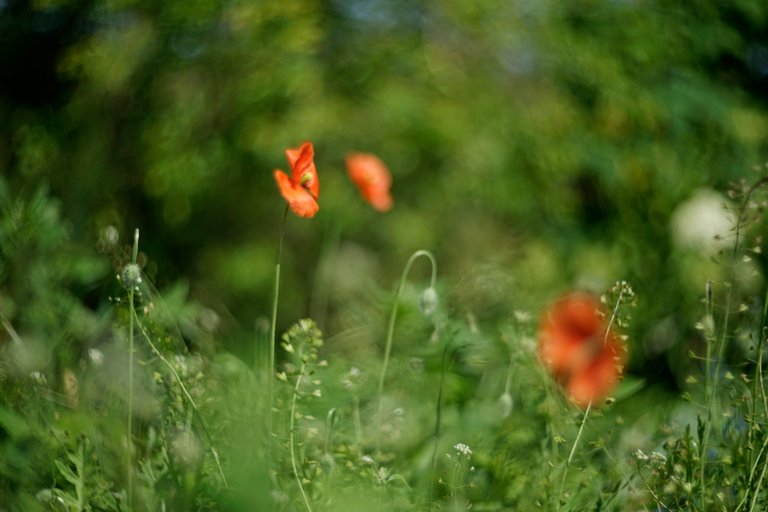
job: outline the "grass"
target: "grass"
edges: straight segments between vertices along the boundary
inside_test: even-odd
[[[360,306],[358,325],[326,338],[311,319],[299,320],[278,338],[276,319],[283,234],[278,245],[268,365],[249,366],[220,346],[201,348],[203,309],[183,315],[145,286],[140,269],[152,256],[139,252],[137,230],[127,263],[116,270],[124,290],[104,311],[101,340],[69,359],[53,353],[41,358],[34,341],[3,314],[2,325],[8,340],[1,353],[5,397],[0,412],[3,460],[0,494],[13,510],[350,510],[763,510],[768,504],[764,484],[768,470],[768,410],[764,374],[768,294],[762,289],[740,283],[734,272],[749,248],[758,246],[747,221],[759,185],[744,188],[731,255],[723,259],[728,281],[702,283],[702,321],[699,332],[702,352],[689,357],[689,387],[678,397],[630,374],[608,397],[576,408],[558,378],[550,377],[537,352],[541,311],[517,312],[493,326],[478,323],[449,292],[438,301],[436,289],[452,289],[450,273],[437,282],[437,259],[429,250],[416,251],[408,260],[393,295],[379,290]],[[624,308],[632,289],[621,280],[606,294],[608,331],[643,332]],[[431,276],[424,292],[408,283],[414,262],[422,256],[431,262]],[[118,345],[127,331],[128,351]]]

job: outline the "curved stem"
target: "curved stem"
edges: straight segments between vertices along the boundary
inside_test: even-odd
[[[436,275],[437,265],[434,256],[430,251],[424,250],[418,250],[412,254],[406,264],[402,275],[396,290],[396,295],[393,304],[390,316],[385,347],[385,351],[383,363],[378,385],[378,394],[379,410],[381,407],[381,401],[384,384],[390,358],[394,332],[394,328],[399,304],[407,277],[414,262],[418,257],[423,256],[429,259],[431,264],[432,270],[430,283],[430,287],[434,287],[436,282]]]
[[[309,512],[313,512],[307,495],[305,491],[299,475],[296,461],[295,448],[295,436],[294,432],[295,428],[295,416],[296,402],[299,391],[299,387],[305,371],[305,365],[303,362],[296,382],[292,398],[290,412],[289,445],[292,465],[295,477],[306,507]]]

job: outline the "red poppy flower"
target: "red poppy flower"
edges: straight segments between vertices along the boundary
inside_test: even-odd
[[[387,167],[379,158],[372,154],[362,153],[352,153],[347,156],[346,163],[348,174],[353,183],[357,186],[362,197],[375,209],[382,212],[390,210],[393,203],[390,193],[391,175]]]
[[[286,155],[291,167],[291,177],[281,170],[275,170],[274,175],[279,191],[293,212],[302,217],[309,218],[314,216],[319,209],[318,201],[319,193],[319,180],[313,159],[314,151],[312,143],[306,142],[297,149],[286,149]]]
[[[599,303],[592,295],[581,293],[572,293],[562,298],[553,305],[543,318],[539,336],[539,357],[563,387],[573,402],[582,407],[602,399],[613,389],[620,379],[626,359],[626,348],[620,337],[613,329],[607,331],[606,318]]]

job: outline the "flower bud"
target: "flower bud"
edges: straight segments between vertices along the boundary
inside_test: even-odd
[[[430,316],[436,311],[438,304],[438,296],[436,291],[431,285],[421,293],[419,297],[419,307],[422,313],[426,316]]]
[[[513,399],[509,392],[505,392],[498,398],[498,404],[502,414],[502,417],[505,418],[509,417],[512,411],[513,407]]]
[[[330,474],[334,469],[336,464],[334,458],[331,454],[326,452],[322,456],[320,462],[321,467],[325,474]]]

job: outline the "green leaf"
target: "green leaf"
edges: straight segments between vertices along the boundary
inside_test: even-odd
[[[59,460],[55,460],[54,462],[59,471],[65,479],[70,483],[76,486],[79,484],[80,480],[78,476],[67,466]]]
[[[636,377],[626,376],[616,389],[614,396],[617,401],[626,399],[635,394],[644,388],[646,384],[646,379]]]
[[[27,437],[30,433],[30,429],[25,420],[11,411],[0,406],[0,427],[15,441]]]

